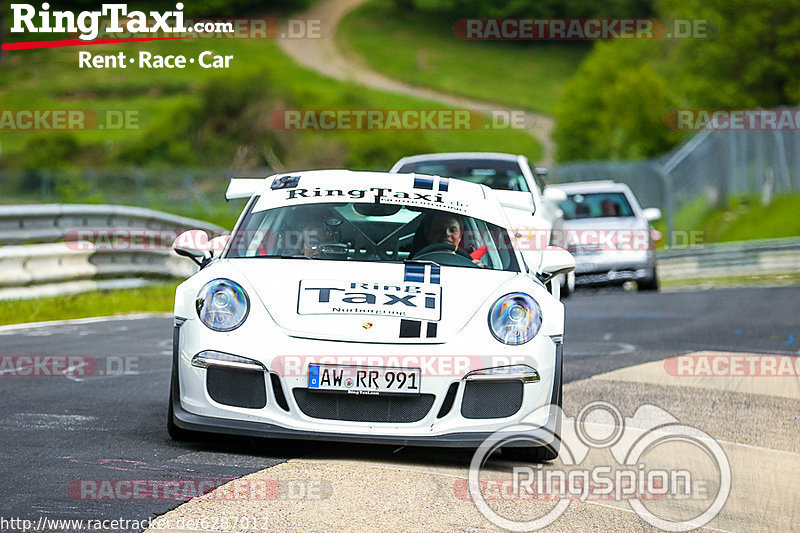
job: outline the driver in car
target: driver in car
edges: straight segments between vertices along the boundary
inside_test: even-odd
[[[323,239],[327,234],[322,224],[315,222],[306,225],[301,231],[301,254],[311,258],[319,258],[320,254],[320,245]]]
[[[417,250],[435,244],[448,244],[453,247],[452,253],[457,253],[462,242],[464,227],[462,219],[456,215],[438,212],[440,213],[429,214],[425,216],[422,222],[423,234],[427,242],[422,244]],[[483,263],[478,259],[470,259],[473,263],[480,267],[484,267]]]

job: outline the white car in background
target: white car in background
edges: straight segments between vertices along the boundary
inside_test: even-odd
[[[628,185],[608,180],[567,183],[549,186],[562,190],[567,197],[560,205],[564,215],[564,228],[557,244],[569,250],[576,259],[575,277],[577,285],[599,285],[622,284],[629,281],[636,281],[638,290],[645,291],[658,290],[655,246],[661,235],[650,224],[661,218],[661,211],[657,208],[643,209]]]
[[[496,430],[524,421],[537,426],[541,445],[508,449],[509,455],[536,461],[553,459],[558,454],[558,440],[540,438],[557,432],[561,418],[551,406],[561,406],[564,305],[544,287],[549,278],[574,269],[574,259],[563,249],[548,250],[536,264],[527,261],[531,254],[518,248],[504,211],[490,189],[467,181],[431,176],[333,170],[292,173],[260,179],[232,179],[226,197],[250,199],[220,254],[208,251],[202,231],[186,232],[175,241],[176,253],[194,258],[202,268],[177,288],[168,428],[173,439],[192,438],[194,432],[356,442],[475,447]]]
[[[401,158],[389,171],[393,173],[417,173],[457,178],[484,185],[492,189],[503,206],[512,225],[521,235],[522,245],[539,251],[552,243],[553,231],[559,232],[563,225],[563,220],[559,205],[566,198],[559,190],[546,187],[543,177],[547,174],[547,169],[541,168],[532,169],[527,158],[522,155],[486,152],[457,152],[424,154]],[[570,273],[558,278],[561,298],[568,296],[574,288],[574,275]]]

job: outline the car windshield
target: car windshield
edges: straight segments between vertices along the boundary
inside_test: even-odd
[[[560,203],[559,206],[563,211],[565,220],[589,218],[614,217],[629,217],[634,216],[633,210],[624,193],[620,192],[606,192],[608,193],[574,194],[569,195],[566,201]]]
[[[398,172],[403,173],[413,173],[435,175],[461,179],[486,186],[492,189],[514,191],[531,192],[519,165],[513,161],[478,159],[474,160],[456,159],[454,160],[444,160],[413,162],[403,165]]]
[[[324,260],[383,262],[400,262],[408,260],[431,261],[444,265],[519,272],[519,268],[508,231],[498,226],[482,220],[449,212],[396,204],[354,203],[321,203],[282,207],[253,212],[254,200],[232,237],[226,258],[290,258]]]

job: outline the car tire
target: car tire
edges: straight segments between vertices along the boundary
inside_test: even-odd
[[[651,276],[642,280],[637,283],[637,291],[659,291],[659,283],[657,275],[657,272],[654,268]]]
[[[540,463],[551,462],[557,458],[560,450],[562,421],[561,406],[562,408],[562,398],[563,380],[560,379],[558,389],[556,405],[559,407],[555,426],[555,434],[558,438],[549,445],[534,447],[506,447],[502,448],[502,456],[509,460],[527,463]]]
[[[177,441],[194,441],[201,440],[202,433],[184,429],[177,426],[174,421],[174,413],[173,404],[175,391],[172,385],[170,387],[170,392],[167,422],[167,430],[171,439]]]

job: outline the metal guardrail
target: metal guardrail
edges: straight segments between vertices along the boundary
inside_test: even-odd
[[[658,276],[663,280],[711,279],[716,278],[773,275],[788,275],[800,273],[800,238],[785,238],[742,242],[720,243],[667,250],[658,254]]]
[[[146,283],[140,278],[186,278],[197,269],[193,262],[174,253],[170,248],[173,239],[186,229],[202,229],[216,236],[224,230],[213,224],[143,208],[111,205],[49,205],[0,206],[0,245],[0,278],[0,300],[69,294],[103,287],[120,286],[138,286]]]
[[[82,229],[90,230],[131,229],[162,231],[194,229],[201,229],[215,233],[221,232],[222,228],[206,222],[138,207],[111,205],[54,204],[26,205],[0,206],[0,244],[46,243],[62,241],[67,238],[69,232],[77,232]]]

